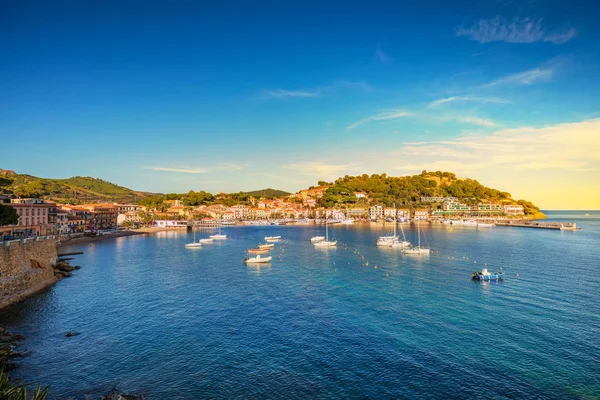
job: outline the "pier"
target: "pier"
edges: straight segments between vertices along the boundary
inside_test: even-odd
[[[555,222],[548,222],[526,221],[520,220],[522,221],[497,221],[496,226],[516,227],[525,228],[543,229],[558,230],[563,230],[574,231],[579,230],[574,222],[565,223]]]

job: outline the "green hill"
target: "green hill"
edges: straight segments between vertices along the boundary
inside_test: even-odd
[[[456,197],[462,202],[468,204],[475,204],[481,202],[493,202],[505,204],[522,204],[527,215],[536,215],[543,217],[538,207],[527,201],[513,199],[510,193],[487,187],[481,184],[477,180],[457,178],[455,174],[441,171],[431,172],[423,171],[420,175],[393,177],[382,174],[351,176],[346,175],[329,184],[323,196],[319,201],[319,205],[330,207],[336,205],[357,206],[371,204],[379,204],[391,207],[394,203],[400,207],[407,207],[412,208],[426,206],[436,207],[441,204],[434,202],[421,203],[421,197]],[[354,192],[362,192],[367,195],[367,199],[357,199]]]
[[[0,193],[22,197],[39,197],[72,204],[91,202],[136,202],[146,197],[153,195],[153,193],[135,191],[97,178],[77,176],[65,179],[57,179],[41,178],[24,174],[18,174],[8,170],[0,170]]]
[[[266,189],[258,190],[247,192],[243,192],[247,195],[260,198],[261,197],[265,197],[269,198],[276,197],[282,197],[290,195],[291,193],[280,190],[272,189],[273,188],[268,188]]]

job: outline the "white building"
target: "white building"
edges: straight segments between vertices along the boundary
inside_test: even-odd
[[[430,211],[421,209],[422,210],[415,210],[414,213],[414,220],[428,220],[429,218],[429,212]]]
[[[383,217],[383,207],[379,205],[377,205],[369,208],[369,216],[371,220],[375,220],[380,219]]]
[[[503,206],[504,212],[505,214],[510,215],[524,215],[524,207],[520,205],[505,205]]]
[[[384,217],[387,218],[396,218],[396,212],[394,208],[385,207],[383,211],[384,213]]]

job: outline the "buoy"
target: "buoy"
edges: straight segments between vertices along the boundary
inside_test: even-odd
[[[373,267],[376,269],[379,267],[377,266]]]
[[[487,263],[484,263],[484,266],[487,266]],[[501,270],[501,267],[500,268]]]
[[[368,268],[369,263],[367,260],[366,265]]]
[[[474,264],[476,264],[476,260],[474,260]]]
[[[386,273],[386,278],[389,277],[388,273]]]
[[[518,277],[519,275],[517,272],[516,276]]]

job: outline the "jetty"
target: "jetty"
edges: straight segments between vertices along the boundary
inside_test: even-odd
[[[560,223],[562,222],[543,222],[531,221],[520,220],[516,221],[495,221],[496,226],[498,226],[528,228],[540,229],[561,230],[574,231],[579,230],[574,222]]]

